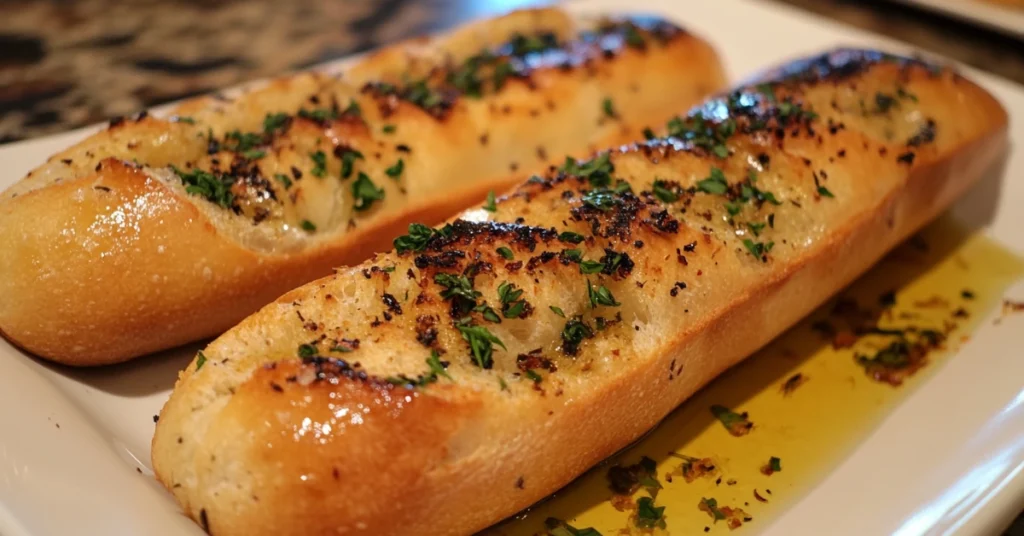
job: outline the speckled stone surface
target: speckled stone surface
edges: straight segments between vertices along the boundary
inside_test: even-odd
[[[525,5],[548,3],[541,0],[138,0],[130,2],[115,0],[6,0],[0,3],[0,142],[37,137],[140,111],[147,107],[255,79],[275,75],[364,50],[411,35],[437,30],[469,19]],[[840,21],[892,36],[1024,83],[1024,44],[936,16],[884,2],[823,0],[761,0],[794,5]]]

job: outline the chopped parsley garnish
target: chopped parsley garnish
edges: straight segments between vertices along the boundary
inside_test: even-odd
[[[514,255],[511,249],[505,246],[497,247],[497,253],[507,260],[514,260]]]
[[[702,180],[697,183],[697,187],[700,191],[711,194],[720,195],[725,194],[728,190],[729,185],[722,170],[716,167],[712,167],[710,171],[709,177]]]
[[[770,241],[766,243],[756,242],[750,239],[744,239],[743,243],[748,252],[756,258],[763,260],[765,255],[772,250],[774,246],[774,242]]]
[[[464,321],[455,325],[462,335],[463,339],[469,343],[474,362],[482,369],[490,369],[493,365],[493,348],[495,344],[506,350],[505,345],[485,327],[472,325]]]
[[[720,158],[725,158],[729,156],[729,151],[724,142],[735,133],[736,124],[734,119],[728,118],[717,124],[706,120],[702,114],[698,113],[684,119],[676,117],[669,121],[667,125],[668,135],[691,143],[695,146],[702,148]]]
[[[671,189],[671,185],[667,181],[655,180],[652,189],[655,196],[664,203],[671,203],[679,200],[680,195]]]
[[[398,179],[402,173],[404,168],[404,159],[399,158],[396,163],[389,167],[385,169],[385,174],[393,179]],[[351,154],[350,152],[345,154]]]
[[[584,339],[588,339],[594,337],[594,332],[591,327],[578,317],[568,320],[564,327],[561,336],[563,343],[563,351],[569,355],[575,355],[578,351],[580,345]],[[564,316],[563,312],[560,316]]]
[[[527,369],[524,373],[526,377],[535,383],[541,383],[543,378],[538,373],[531,369]]]
[[[560,519],[550,517],[545,520],[544,524],[546,529],[546,536],[603,536],[600,532],[593,528],[577,528]]]
[[[292,186],[292,182],[291,178],[284,174],[278,173],[274,175],[274,178],[282,184],[286,190]]]
[[[250,160],[256,160],[262,158],[266,155],[266,151],[253,149],[253,150],[244,151],[242,154],[243,157]]]
[[[195,370],[197,371],[201,369],[205,364],[207,359],[202,351],[198,351],[196,361],[196,366]]]
[[[779,472],[782,470],[781,466],[781,462],[780,458],[772,456],[769,461],[769,465],[773,472]]]
[[[527,35],[517,34],[513,36],[508,45],[510,49],[510,54],[514,56],[524,56],[533,53],[542,52],[552,48],[557,48],[558,44],[556,36],[552,33],[545,33],[536,35]]]
[[[273,114],[267,114],[264,119],[263,128],[265,133],[270,134],[277,130],[282,129],[288,124],[289,120],[288,114],[282,113],[277,113]]]
[[[176,122],[184,123],[192,125],[196,124],[194,118],[187,116],[177,116],[172,119]]]
[[[361,108],[357,101],[353,97],[348,106],[340,113],[344,116],[354,117],[361,118],[362,114]]]
[[[567,249],[562,251],[562,255],[567,259],[573,262],[580,263],[583,259],[583,255],[581,250],[573,248],[574,249]]]
[[[317,350],[314,345],[308,344],[303,344],[299,346],[298,345],[297,354],[300,358],[309,358],[318,354]]]
[[[826,187],[822,186],[819,186],[817,190],[818,194],[824,197],[833,198],[835,197],[833,193],[829,191]]]
[[[476,303],[476,299],[483,294],[474,289],[472,281],[465,275],[455,275],[441,272],[434,275],[434,282],[446,289],[440,293],[441,298],[446,300],[451,299],[455,302],[461,299],[461,304],[467,309],[473,308]]]
[[[592,307],[595,308],[599,305],[606,306],[617,306],[622,305],[614,299],[614,297],[608,288],[602,285],[603,286],[594,287],[588,278],[587,283],[587,289],[588,297]]]
[[[655,500],[650,497],[640,497],[637,502],[637,515],[635,523],[637,527],[649,529],[656,528],[665,528],[666,524],[663,517],[665,508],[664,506],[657,507],[653,505]]]
[[[706,511],[716,522],[719,520],[725,520],[727,516],[722,511],[718,506],[716,498],[702,498],[701,503],[699,506],[701,510]]]
[[[724,205],[727,211],[730,216],[734,216],[741,212],[742,208],[742,204],[734,202],[726,202]]]
[[[556,306],[549,306],[550,310],[559,316],[565,318],[566,316],[562,309]]]
[[[302,229],[308,232],[312,232],[316,231],[316,226],[311,221],[307,220],[303,220],[300,225]]]
[[[309,153],[310,158],[313,160],[314,164],[311,174],[319,178],[325,177],[327,172],[326,167],[326,155],[322,150],[318,150],[312,153]]]
[[[605,268],[604,263],[597,261],[589,260],[585,260],[580,262],[580,269],[581,273],[588,275],[602,272]]]
[[[473,308],[473,311],[481,313],[483,318],[493,323],[501,323],[501,319],[492,307],[484,303]]]
[[[609,211],[618,202],[614,192],[602,188],[588,191],[582,196],[582,200],[585,205],[592,207],[605,212]]]
[[[612,118],[616,118],[616,114],[613,102],[611,98],[605,98],[602,102],[602,110],[605,116]]]
[[[482,208],[487,211],[492,212],[496,212],[497,209],[495,195],[493,191],[489,191],[487,195],[486,202]]]
[[[357,211],[363,211],[369,209],[375,201],[379,201],[384,199],[385,193],[383,189],[377,187],[365,173],[359,172],[356,181],[353,182],[351,187],[354,200],[354,209]]]
[[[431,375],[436,379],[437,376],[443,376],[449,380],[454,381],[446,369],[447,364],[440,361],[440,355],[436,350],[432,350],[430,357],[426,358],[426,362],[431,371]]]
[[[171,169],[178,175],[184,185],[187,193],[200,196],[224,208],[229,208],[234,200],[234,194],[229,190],[235,179],[222,175],[216,175],[197,169],[192,169],[186,172],[172,165]]]
[[[811,120],[818,117],[816,113],[808,109],[804,109],[800,104],[796,104],[789,101],[778,102],[777,108],[779,115],[779,121],[784,122],[790,119],[797,120]]]
[[[347,147],[342,147],[340,151],[341,167],[341,174],[342,178],[349,178],[353,172],[355,160],[364,159],[363,155],[360,151]],[[401,173],[401,170],[404,164],[398,168],[398,173]],[[402,162],[400,158],[399,162]],[[389,170],[393,168],[388,168]]]
[[[263,136],[253,133],[243,133],[236,130],[226,133],[224,141],[225,149],[236,152],[243,152],[254,148],[263,143]]]
[[[754,222],[747,222],[746,225],[750,230],[755,237],[758,237],[763,229],[766,225],[766,223]]]
[[[395,133],[397,129],[396,125],[392,124],[387,124],[382,127],[382,132],[386,134],[390,134]]]
[[[642,132],[643,135],[645,140],[651,140],[656,138],[656,135],[654,131],[649,127],[645,127]]]
[[[302,118],[309,119],[316,122],[321,123],[336,119],[338,116],[335,110],[328,108],[316,108],[311,110],[301,109],[299,110],[297,115]]]
[[[593,188],[605,188],[611,184],[611,174],[614,170],[614,166],[610,160],[610,152],[605,152],[593,159],[581,165],[576,160],[571,157],[566,157],[565,164],[559,169],[564,173],[587,179]]]
[[[710,410],[714,417],[718,419],[731,435],[738,437],[745,435],[752,429],[753,425],[749,420],[746,412],[742,413],[735,413],[725,406],[719,405],[713,405]]]
[[[560,233],[558,237],[560,241],[574,244],[578,244],[584,241],[585,237],[583,235],[573,232],[569,231],[565,231]]]
[[[398,253],[403,253],[409,251],[419,252],[423,250],[431,238],[436,235],[441,236],[447,236],[450,232],[450,228],[446,226],[440,230],[435,229],[425,225],[417,223],[409,224],[407,235],[400,236],[394,239],[393,243]]]
[[[437,92],[430,89],[426,84],[426,80],[419,80],[408,85],[403,92],[403,97],[414,104],[426,110],[430,110],[441,104],[443,100],[441,95]]]
[[[511,319],[520,318],[527,310],[527,302],[521,298],[524,291],[517,288],[514,283],[504,282],[499,285],[498,290],[499,300],[502,305],[502,313],[505,318]]]

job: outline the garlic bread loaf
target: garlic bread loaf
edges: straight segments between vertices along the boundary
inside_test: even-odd
[[[107,129],[54,156],[0,196],[0,296],[0,332],[22,348],[46,358],[71,365],[104,365],[217,334],[290,289],[387,248],[411,221],[437,223],[567,154],[583,155],[600,147],[640,139],[643,130],[723,87],[723,71],[709,44],[665,21],[648,18],[598,19],[582,25],[558,9],[537,9],[468,25],[447,36],[412,40],[370,55],[340,75],[304,72],[234,98],[213,95],[184,103],[165,119],[147,115],[112,122]]]
[[[183,371],[156,427],[152,453],[155,473],[188,515],[214,535],[458,535],[482,529],[553,493],[592,466],[637,439],[695,391],[799,320],[948,206],[994,163],[1006,146],[1007,116],[993,96],[953,71],[873,51],[843,49],[795,62],[668,121],[667,136],[602,152],[585,161],[570,159],[503,196],[494,207],[478,207],[438,228],[415,225],[395,242],[396,250],[293,290],[215,340]]]

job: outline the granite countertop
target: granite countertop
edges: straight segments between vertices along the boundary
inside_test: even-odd
[[[493,12],[543,2],[536,0],[475,1],[471,0],[298,0],[287,2],[271,0],[143,0],[128,3],[115,0],[78,0],[74,2],[10,0],[0,3],[0,133],[0,142],[41,136],[132,113],[154,105],[293,70],[371,48],[410,35],[432,31]],[[794,5],[840,21],[901,39],[1024,84],[1024,45],[1011,39],[888,2],[820,0],[761,0]]]
[[[332,0],[141,0],[133,2],[114,0],[6,0],[0,4],[0,143],[46,135],[137,112],[148,107],[256,79],[276,75],[365,50],[411,35],[438,30],[471,19],[520,6],[547,3],[539,0]],[[793,6],[907,42],[1024,84],[1024,44],[1014,39],[890,2],[876,0],[760,0]],[[1024,535],[1024,516],[1020,517],[1006,535]]]

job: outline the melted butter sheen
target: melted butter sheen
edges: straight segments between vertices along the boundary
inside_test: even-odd
[[[948,336],[947,351],[932,352],[927,365],[897,388],[871,380],[854,360],[854,352],[868,353],[880,346],[866,337],[851,348],[837,350],[811,326],[816,321],[827,318],[834,302],[828,303],[762,350],[707,386],[666,418],[650,435],[583,476],[541,504],[485,532],[490,535],[517,536],[545,534],[543,521],[550,516],[564,520],[578,528],[593,527],[605,534],[651,534],[631,527],[630,512],[617,510],[612,504],[606,476],[610,464],[633,464],[645,455],[658,461],[657,476],[663,487],[657,495],[656,505],[665,506],[666,534],[694,534],[730,532],[724,521],[717,522],[697,507],[703,497],[715,498],[719,506],[740,507],[753,518],[741,531],[759,531],[818,484],[880,423],[887,413],[924,381],[957,349],[981,320],[998,307],[1005,290],[1024,273],[1024,261],[984,237],[973,235],[945,217],[922,232],[920,237],[901,246],[840,295],[866,306],[877,306],[880,295],[895,289],[897,304],[892,310],[892,325],[912,323],[922,327],[941,327],[960,306],[970,313]],[[747,412],[755,427],[748,435],[733,438],[708,410],[714,404],[722,404],[738,412]],[[683,460],[668,453],[713,459],[717,471],[688,483],[681,475]],[[760,471],[772,456],[780,458],[783,471],[767,476]],[[786,396],[782,385],[797,372],[807,380]],[[914,304],[935,300],[936,295],[948,306],[924,307]],[[914,320],[898,320],[903,312],[915,314]],[[965,288],[975,295],[969,300],[960,295]],[[630,503],[648,494],[641,489]],[[754,490],[768,502],[756,500]]]

